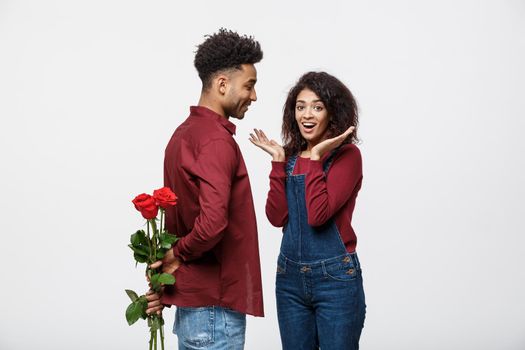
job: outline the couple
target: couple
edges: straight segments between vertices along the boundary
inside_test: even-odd
[[[177,305],[174,332],[178,337],[179,349],[244,349],[246,315],[263,316],[262,290],[256,220],[248,174],[239,148],[233,137],[236,128],[229,118],[243,119],[251,103],[257,100],[255,88],[257,73],[254,66],[263,56],[259,43],[252,38],[222,28],[198,46],[194,62],[203,85],[198,106],[190,107],[190,115],[175,131],[166,148],[164,168],[164,183],[179,196],[178,205],[166,211],[166,228],[181,237],[163,260],[152,265],[176,276],[176,285],[165,287],[162,296],[148,292],[148,313],[160,312],[164,306]],[[356,103],[349,89],[335,77],[323,72],[311,72],[303,75],[289,93],[285,103],[282,129],[284,146],[268,138],[262,130],[257,129],[249,136],[252,143],[271,155],[270,189],[266,204],[267,217],[273,226],[284,227],[281,249],[277,264],[276,291],[279,326],[283,350],[319,349],[326,350],[357,349],[365,315],[365,305],[360,263],[355,252],[356,236],[351,225],[352,214],[362,178],[360,150],[355,146],[358,117]]]

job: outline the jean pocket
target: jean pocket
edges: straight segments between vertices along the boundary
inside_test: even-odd
[[[214,307],[177,307],[176,317],[174,330],[181,342],[190,347],[195,348],[204,348],[214,343]]]
[[[236,344],[244,344],[246,325],[246,315],[237,311],[228,308],[224,308],[225,326],[225,331],[228,337]]]
[[[358,276],[358,271],[352,263],[343,264],[335,265],[334,266],[326,267],[325,272],[325,276],[333,280],[340,281],[350,281],[355,280]]]
[[[276,274],[279,275],[284,275],[286,272],[286,263],[280,259],[279,259],[277,263],[277,267]]]

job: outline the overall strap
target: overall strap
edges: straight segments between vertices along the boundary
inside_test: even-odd
[[[295,165],[297,159],[297,155],[295,155],[290,157],[286,165],[286,172],[287,176],[292,176],[292,175]]]

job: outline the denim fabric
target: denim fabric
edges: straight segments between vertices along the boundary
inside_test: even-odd
[[[215,306],[208,307],[177,307],[173,332],[178,336],[178,346],[179,350],[201,349],[212,350],[240,350],[244,349],[246,322],[246,315],[229,309]]]
[[[278,261],[276,283],[276,293],[278,317],[283,350],[307,350],[320,348],[325,350],[359,349],[359,340],[365,317],[365,300],[362,281],[361,267],[356,253],[348,253],[342,241],[337,227],[332,219],[320,227],[308,226],[305,193],[305,175],[292,175],[297,157],[291,157],[286,168],[287,173],[286,188],[289,216],[288,222],[284,230],[281,251]],[[324,162],[324,171],[327,173],[335,152]]]
[[[290,158],[286,166],[287,177],[286,180],[286,191],[288,210],[288,222],[284,229],[284,233],[281,245],[281,253],[292,260],[300,262],[314,262],[319,260],[341,255],[346,253],[346,249],[342,241],[335,223],[332,219],[328,220],[324,225],[317,227],[308,226],[308,223],[305,194],[305,175],[292,175],[297,158],[296,156]],[[333,159],[334,153],[324,162],[324,171],[327,172]]]
[[[359,340],[365,317],[365,302],[360,265],[356,253],[348,253],[341,256],[323,260],[315,263],[299,263],[288,259],[283,255],[279,255],[276,282],[276,293],[278,317],[282,344],[284,350],[304,350],[317,349],[328,350],[359,349]]]

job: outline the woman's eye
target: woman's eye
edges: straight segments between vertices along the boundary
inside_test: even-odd
[[[304,108],[304,106],[296,106],[296,108],[298,111],[302,111]]]
[[[314,110],[319,112],[323,110],[323,107],[321,106],[314,106]]]

